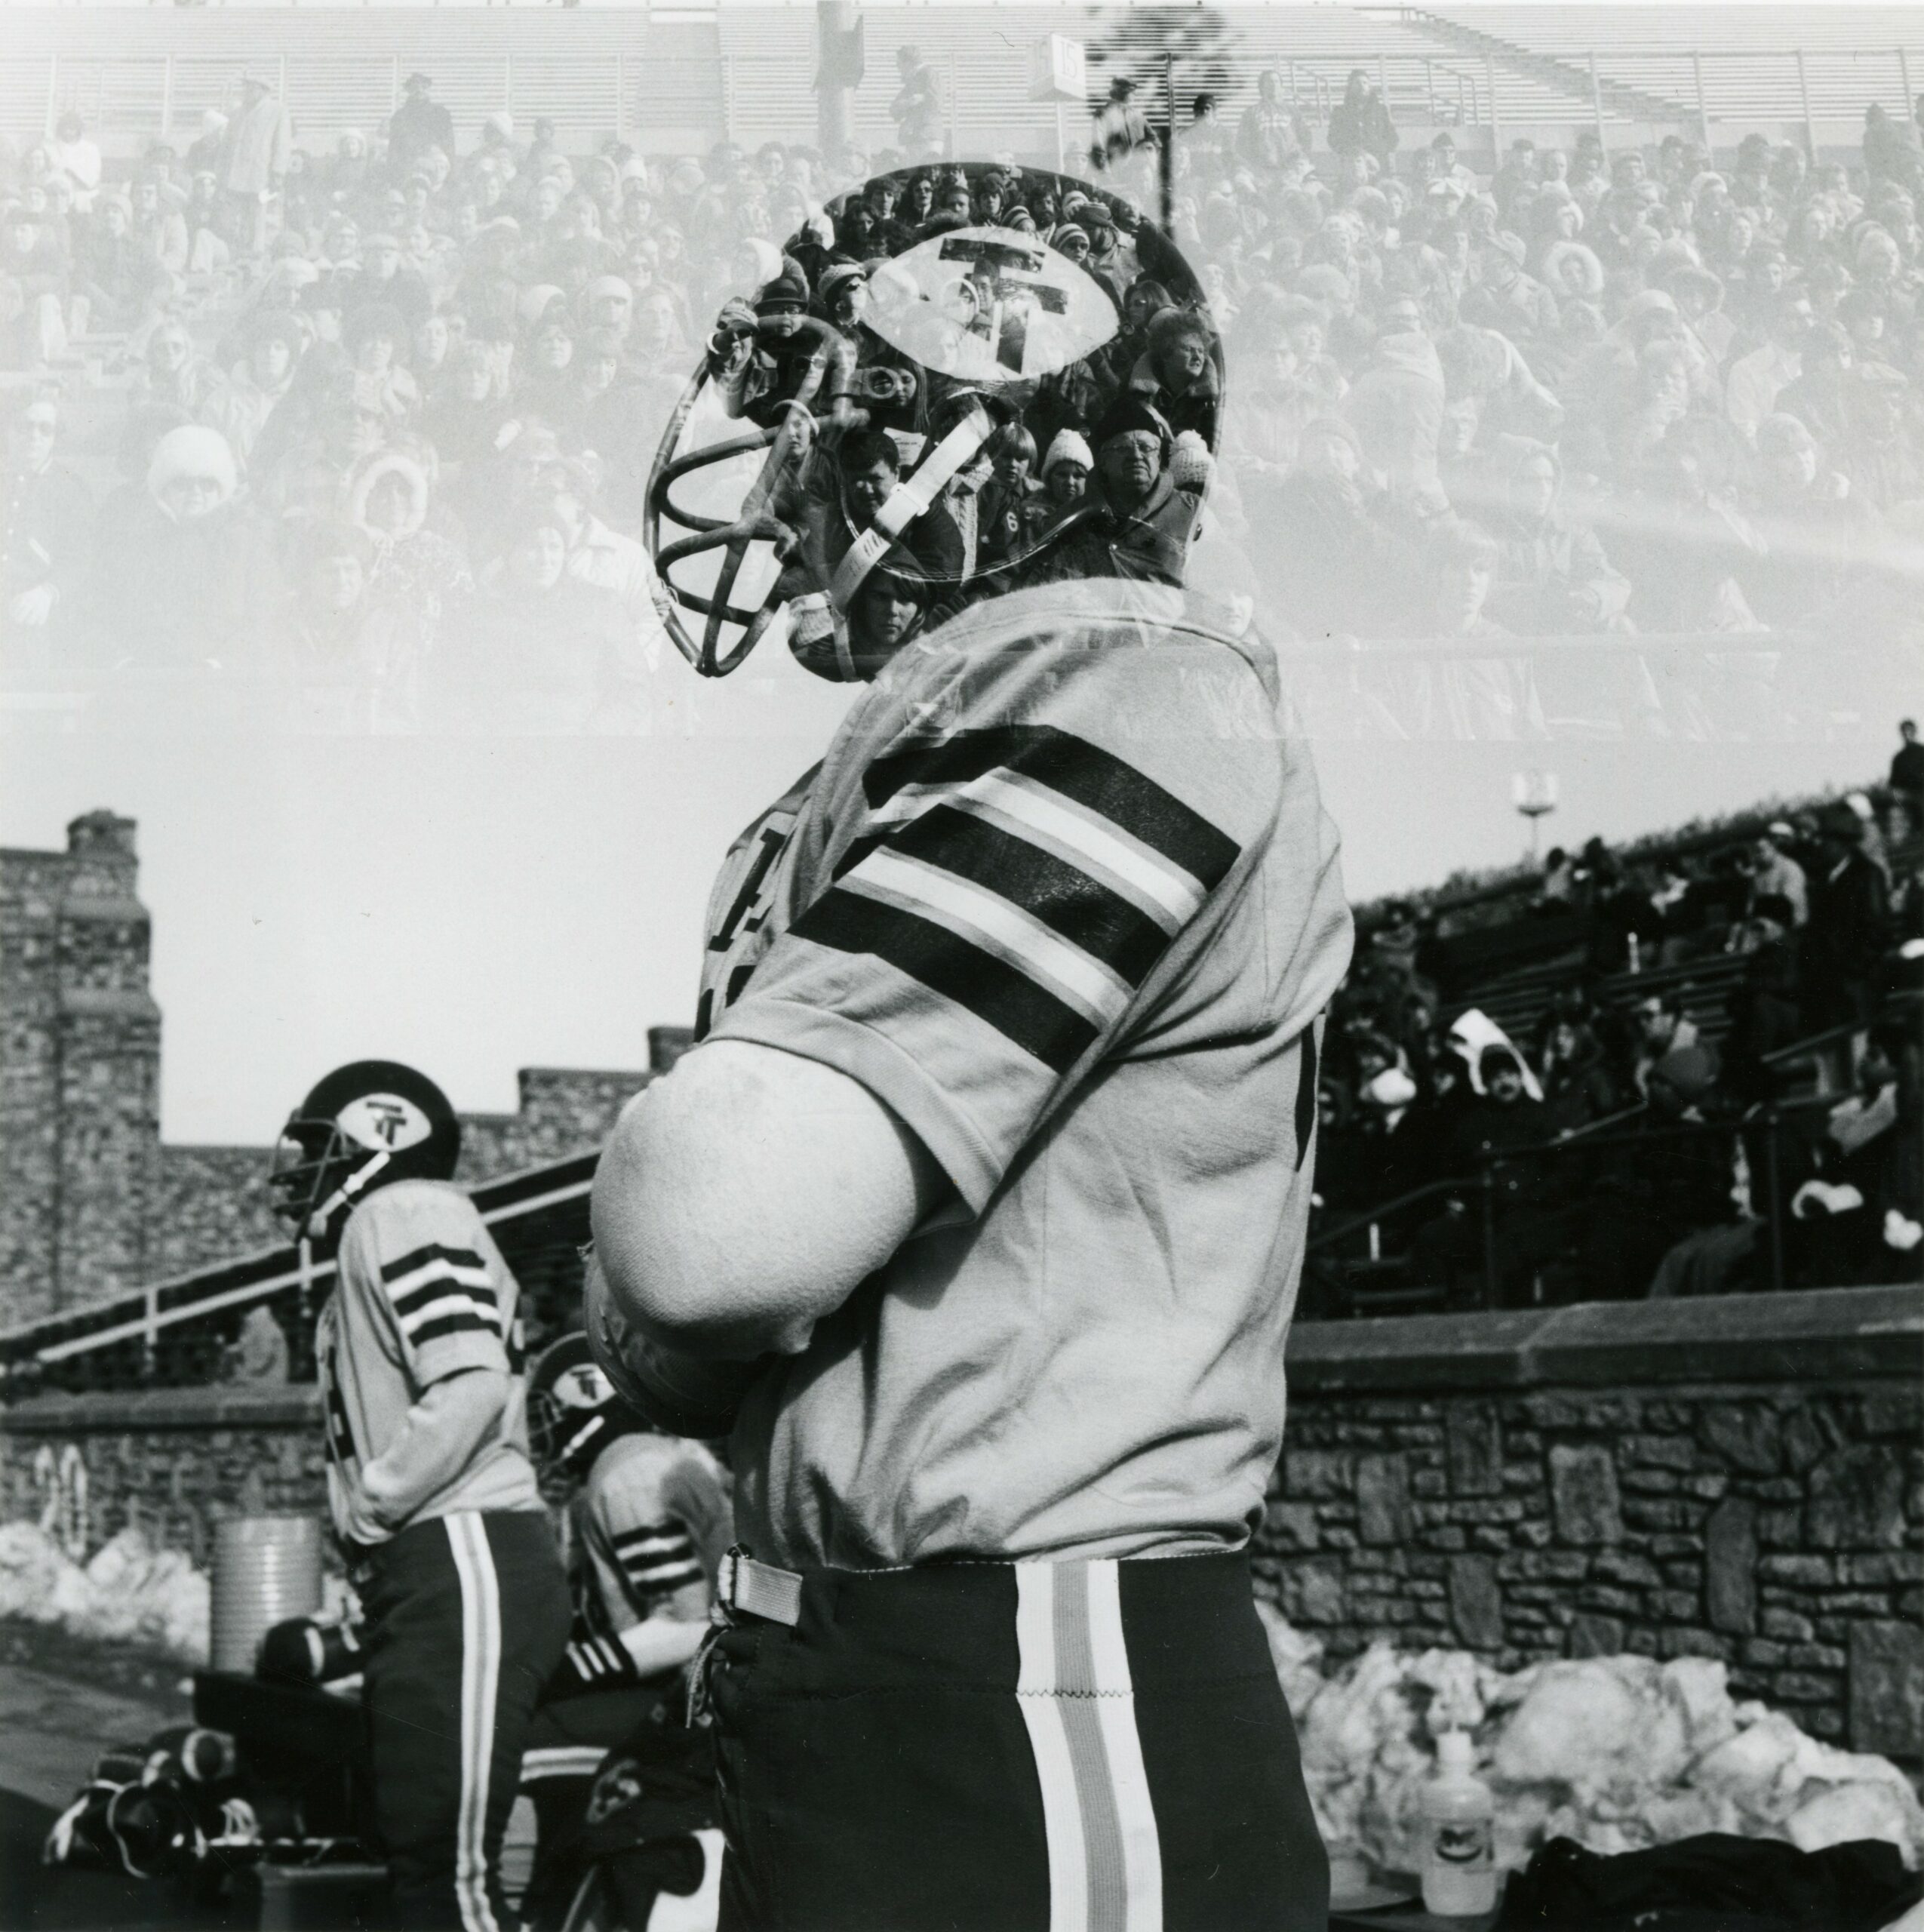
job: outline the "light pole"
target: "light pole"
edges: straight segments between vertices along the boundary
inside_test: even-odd
[[[1541,818],[1557,808],[1557,782],[1554,774],[1530,770],[1515,774],[1511,785],[1514,808],[1529,820],[1530,829],[1530,857],[1535,864],[1539,858],[1539,823]]]

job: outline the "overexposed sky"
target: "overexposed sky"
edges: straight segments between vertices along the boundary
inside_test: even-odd
[[[734,834],[820,754],[847,694],[808,678],[773,651],[718,688],[670,666],[661,675],[689,688],[701,722],[691,737],[502,740],[284,739],[261,745],[11,736],[0,742],[0,844],[58,848],[70,817],[104,806],[139,820],[141,895],[153,915],[153,987],[164,1014],[162,1128],[170,1141],[265,1143],[309,1084],[342,1060],[379,1054],[419,1063],[466,1109],[510,1109],[520,1066],[642,1066],[648,1026],[691,1019],[708,882]],[[1875,778],[1886,768],[1895,734],[1876,718],[1870,736],[1849,743],[1754,746],[1495,746],[1324,743],[1315,752],[1354,895],[1364,897],[1517,858],[1528,838],[1510,803],[1512,774],[1528,764],[1557,773],[1563,804],[1545,826],[1546,843],[1633,835],[1758,799]]]

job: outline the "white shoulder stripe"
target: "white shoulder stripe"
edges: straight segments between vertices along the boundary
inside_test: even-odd
[[[1129,988],[1105,967],[1018,907],[985,888],[921,861],[878,847],[840,881],[840,885],[929,918],[1003,959],[1102,1029],[1128,1004]]]
[[[1174,933],[1193,918],[1207,895],[1200,880],[1114,823],[1025,775],[1000,768],[962,784],[905,785],[870,816],[876,827],[911,820],[936,803],[994,818],[1002,828],[1045,844],[1074,863],[1095,870],[1168,931]]]
[[[498,1333],[499,1329],[499,1315],[490,1301],[484,1301],[465,1291],[456,1291],[429,1302],[399,1319],[404,1334],[411,1340],[422,1326],[450,1314],[470,1314],[479,1315]]]
[[[436,1280],[446,1280],[453,1283],[493,1292],[493,1278],[486,1267],[456,1263],[438,1257],[429,1259],[413,1270],[383,1284],[390,1297],[397,1297],[413,1289]]]

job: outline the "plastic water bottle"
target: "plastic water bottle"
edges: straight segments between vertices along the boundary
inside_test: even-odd
[[[1494,1911],[1498,1897],[1493,1843],[1494,1798],[1488,1786],[1474,1774],[1471,1740],[1468,1733],[1460,1730],[1446,1732],[1438,1740],[1438,1773],[1424,1789],[1422,1801],[1425,1832],[1421,1886],[1425,1909],[1439,1917],[1471,1917]]]

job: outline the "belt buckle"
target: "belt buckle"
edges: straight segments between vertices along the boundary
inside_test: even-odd
[[[732,1546],[723,1555],[718,1567],[714,1598],[717,1607],[731,1612],[735,1606],[741,1559],[747,1554],[740,1545]]]

